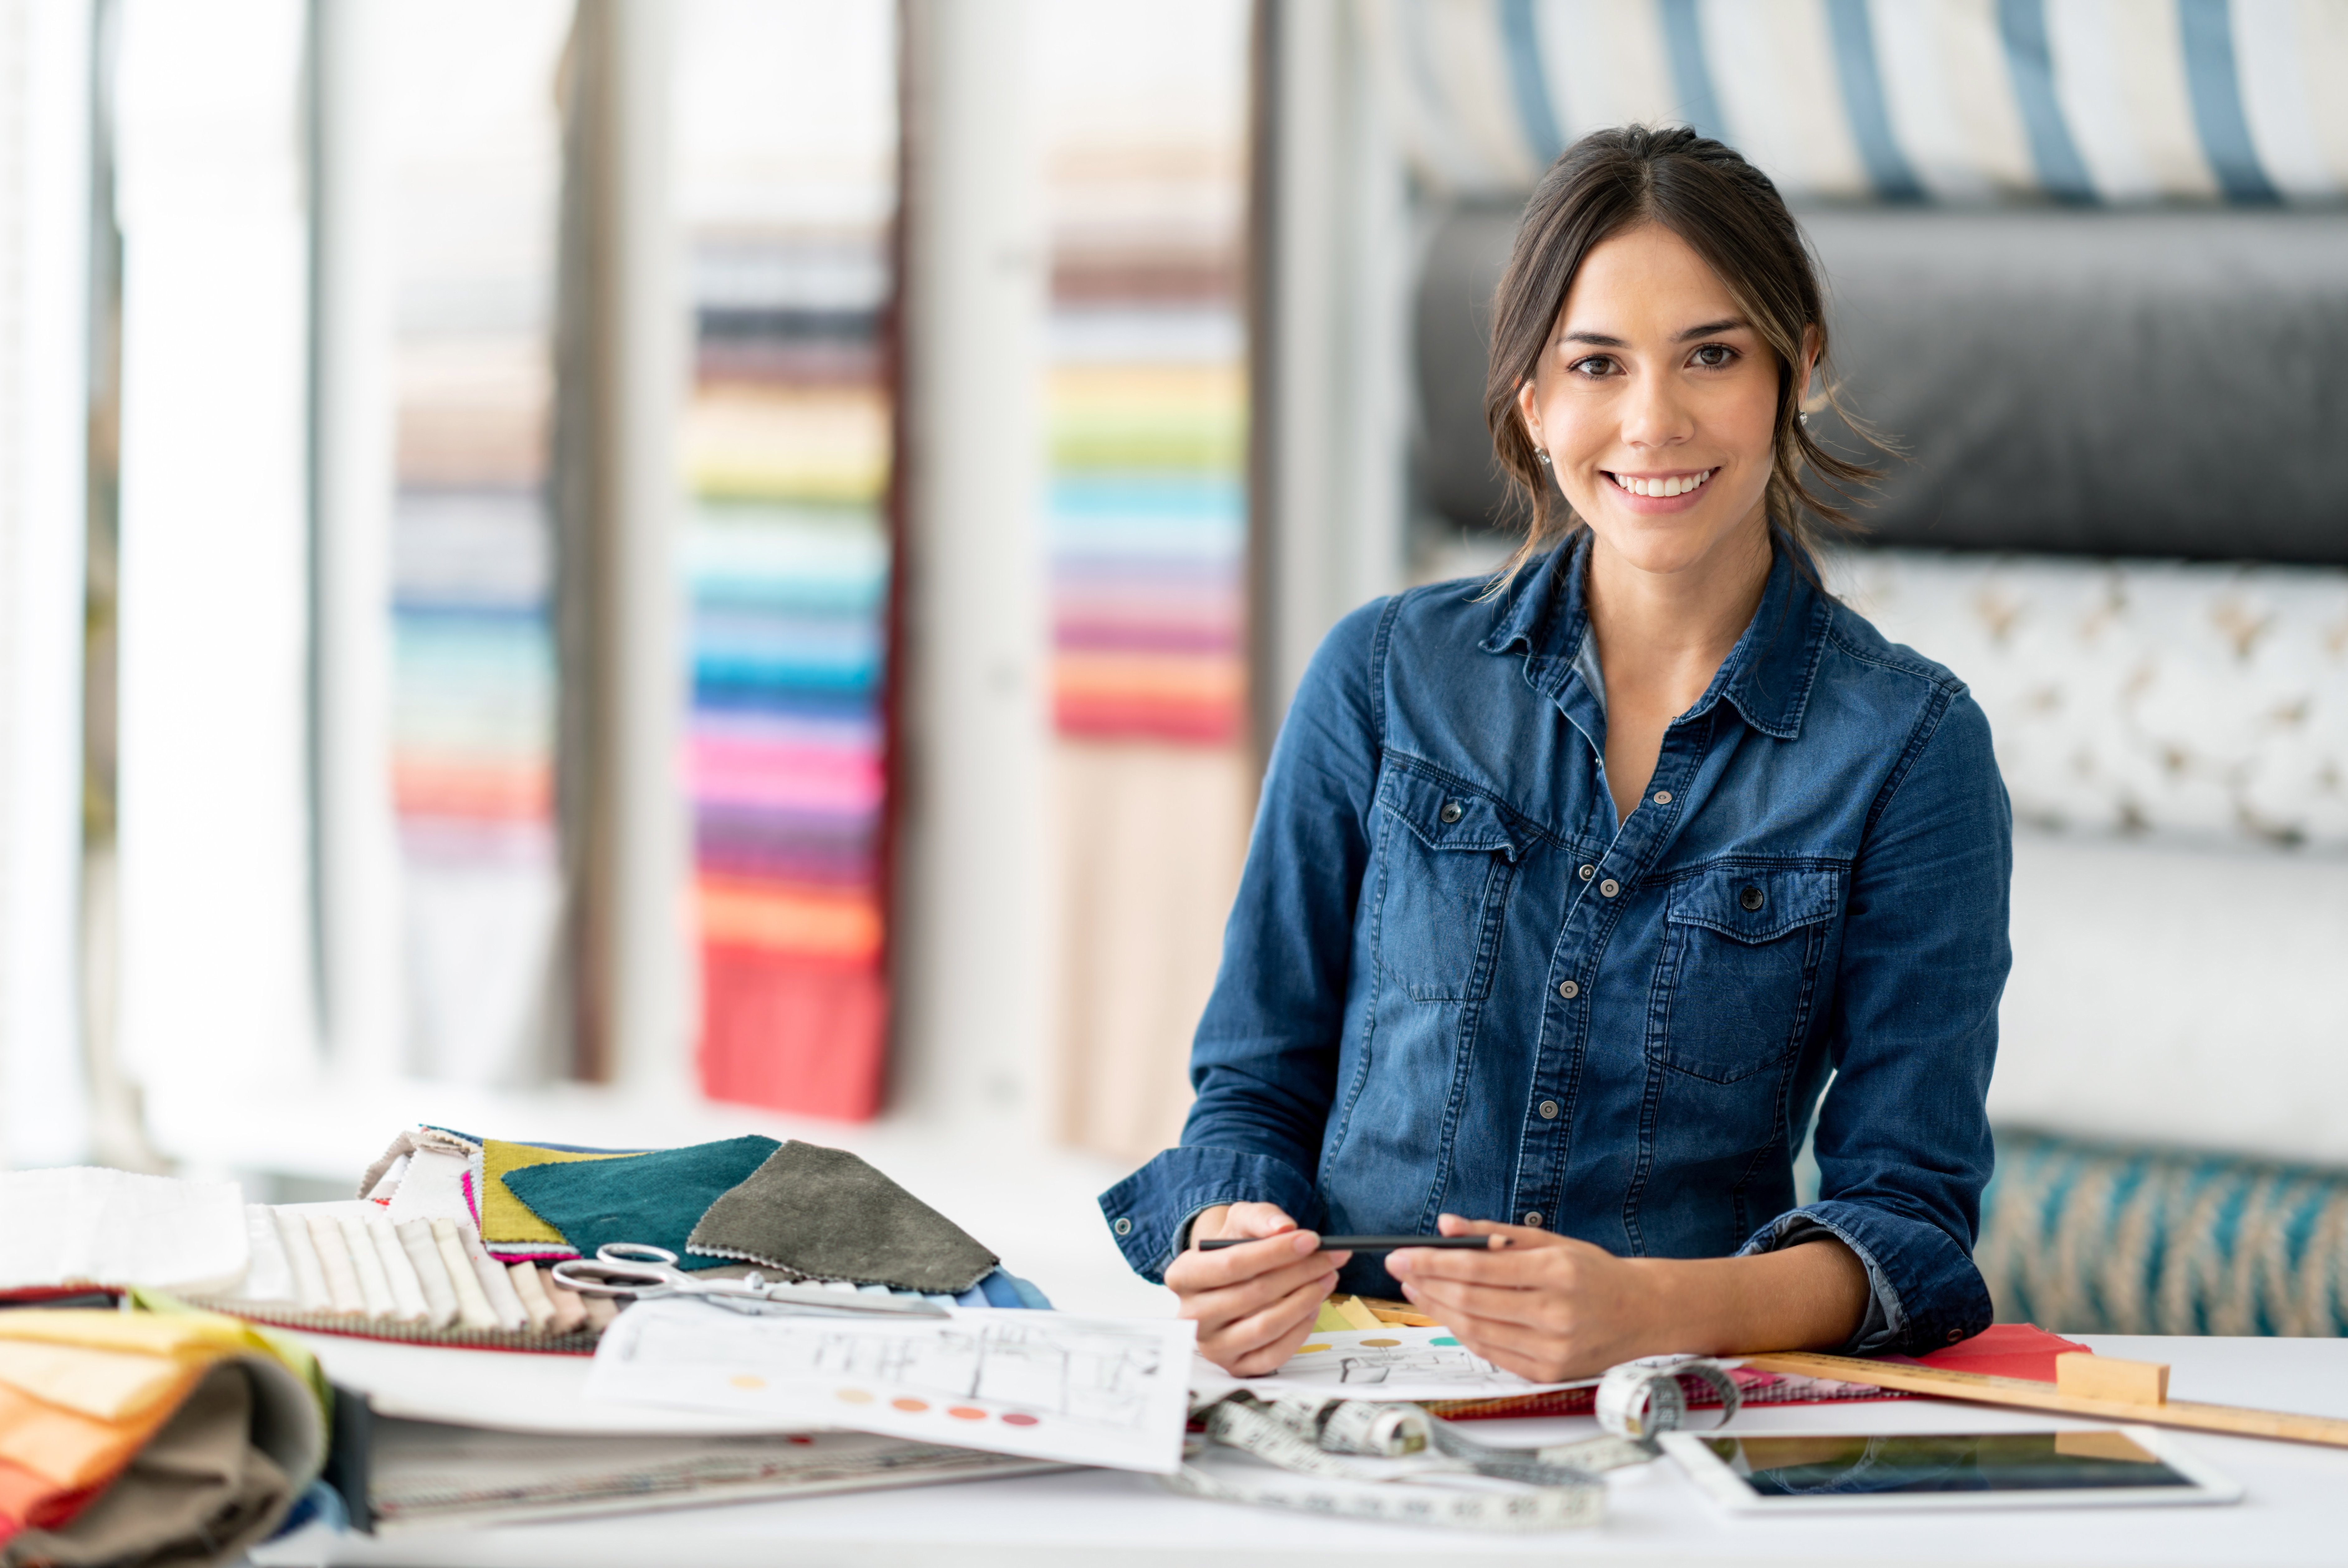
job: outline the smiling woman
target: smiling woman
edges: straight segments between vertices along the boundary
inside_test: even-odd
[[[1948,671],[1887,641],[1818,586],[1810,529],[1843,517],[1807,476],[1846,485],[1868,476],[1811,445],[1798,406],[1828,343],[1818,292],[1798,231],[1768,180],[1717,141],[1638,128],[1591,135],[1560,158],[1529,203],[1497,305],[1489,415],[1498,454],[1529,502],[1528,543],[1498,579],[1424,587],[1354,611],[1315,655],[1276,744],[1218,982],[1192,1051],[1198,1097],[1181,1141],[1102,1198],[1128,1260],[1179,1294],[1205,1354],[1236,1373],[1269,1371],[1302,1346],[1329,1288],[1409,1296],[1475,1353],[1540,1381],[1586,1375],[1640,1354],[1804,1347],[1919,1351],[1984,1327],[1991,1304],[1971,1255],[1992,1156],[1983,1107],[2006,969],[2010,817],[1981,712]],[[1485,1250],[1321,1251],[1317,1225],[1334,1231],[1484,1235]],[[1816,1109],[1820,1199],[1797,1207],[1790,1165]]]

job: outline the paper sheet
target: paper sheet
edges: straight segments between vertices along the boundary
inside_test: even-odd
[[[1448,1330],[1439,1327],[1384,1327],[1375,1331],[1315,1332],[1279,1371],[1268,1377],[1241,1379],[1201,1359],[1195,1360],[1190,1384],[1202,1394],[1216,1395],[1239,1388],[1269,1388],[1336,1393],[1357,1399],[1406,1401],[1498,1399],[1595,1384],[1596,1379],[1538,1384],[1502,1369],[1466,1348]]]
[[[744,1315],[695,1301],[653,1301],[626,1311],[602,1337],[588,1385],[589,1399],[767,1415],[1042,1459],[1163,1473],[1178,1469],[1196,1327],[1186,1320],[1089,1318],[1041,1311],[955,1308],[947,1319],[898,1319]]]

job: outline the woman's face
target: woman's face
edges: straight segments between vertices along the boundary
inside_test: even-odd
[[[1549,455],[1563,494],[1603,548],[1643,570],[1672,574],[1741,556],[1766,535],[1765,493],[1771,473],[1778,381],[1776,361],[1718,276],[1685,241],[1662,224],[1647,223],[1615,234],[1585,255],[1534,373],[1519,395],[1520,411],[1536,446]]]

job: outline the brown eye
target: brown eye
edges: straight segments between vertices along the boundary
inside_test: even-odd
[[[1699,347],[1692,356],[1693,362],[1704,368],[1723,368],[1734,361],[1735,351],[1723,344],[1706,344]]]
[[[1586,357],[1572,363],[1568,368],[1572,373],[1593,376],[1603,376],[1612,374],[1614,367],[1610,358],[1601,355]]]

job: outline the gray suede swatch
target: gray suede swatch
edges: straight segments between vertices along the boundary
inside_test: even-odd
[[[792,1141],[775,1150],[754,1173],[713,1202],[691,1233],[687,1250],[696,1255],[757,1263],[810,1278],[848,1280],[932,1294],[958,1295],[974,1286],[1000,1260],[966,1233],[859,1157],[846,1152]]]

